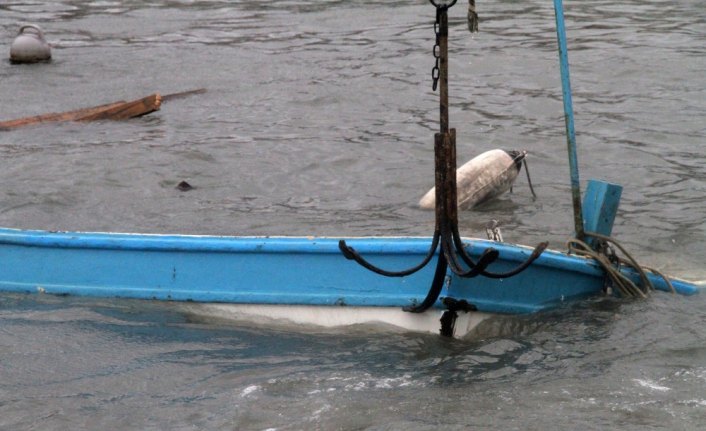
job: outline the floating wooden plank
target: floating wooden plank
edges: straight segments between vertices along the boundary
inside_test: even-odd
[[[136,100],[127,102],[122,100],[99,106],[58,113],[52,113],[6,121],[0,121],[0,130],[8,130],[20,127],[50,122],[77,121],[116,120],[123,120],[141,116],[159,110],[162,102],[168,100],[172,100],[206,92],[205,88],[192,90],[161,96],[158,92]]]
[[[162,102],[183,98],[198,94],[202,94],[206,92],[206,87],[197,89],[181,92],[164,95],[162,97]]]
[[[125,101],[119,101],[94,107],[59,113],[52,113],[18,119],[0,122],[0,129],[11,129],[24,126],[48,122],[75,121],[79,118],[126,103]]]
[[[161,96],[156,93],[140,99],[124,103],[83,116],[76,119],[78,121],[89,121],[104,120],[108,119],[113,120],[122,120],[142,116],[160,109],[161,101]]]

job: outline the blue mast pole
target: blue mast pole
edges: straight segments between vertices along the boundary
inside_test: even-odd
[[[574,213],[574,220],[576,237],[580,239],[584,238],[584,233],[580,186],[577,157],[577,150],[574,126],[574,121],[567,49],[566,34],[564,21],[563,4],[562,0],[554,0],[554,5],[556,21],[556,28],[559,52],[560,69],[566,130],[568,152],[570,172],[572,197]]]

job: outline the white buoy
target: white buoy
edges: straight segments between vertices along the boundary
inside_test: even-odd
[[[483,153],[467,162],[457,170],[457,196],[459,209],[469,209],[488,200],[507,192],[512,186],[520,171],[522,161],[526,155],[526,151],[508,151],[496,149]],[[420,207],[424,209],[435,209],[435,188],[431,188],[422,198],[419,203]]]
[[[41,61],[45,61],[51,59],[51,50],[49,45],[45,39],[42,29],[36,25],[28,24],[20,27],[18,34],[11,46],[10,53],[10,60],[14,63],[33,63]]]

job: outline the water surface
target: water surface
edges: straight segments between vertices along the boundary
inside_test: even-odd
[[[204,87],[208,93],[165,103],[159,112],[127,122],[47,125],[0,133],[0,225],[19,228],[200,234],[295,235],[428,235],[433,227],[433,215],[415,204],[433,183],[433,134],[437,129],[438,95],[431,90],[434,9],[425,1],[26,1],[7,1],[0,4],[0,30],[8,50],[20,22],[41,24],[54,47],[52,63],[19,67],[0,60],[0,120]],[[360,328],[353,332],[315,334],[192,320],[164,304],[16,295],[0,295],[0,429],[468,429],[702,429],[706,423],[706,317],[703,296],[687,299],[660,293],[648,301],[626,303],[597,299],[552,313],[504,322],[508,330],[487,339],[451,341],[436,337]],[[694,0],[565,2],[582,181],[599,177],[625,186],[614,235],[644,263],[692,280],[706,280],[704,142],[706,110],[706,9]],[[573,229],[552,5],[548,0],[509,1],[491,0],[478,3],[482,32],[471,36],[465,29],[463,2],[451,10],[451,125],[457,128],[460,162],[492,148],[526,149],[538,199],[533,200],[522,176],[512,194],[460,217],[463,235],[482,235],[487,220],[499,219],[506,240],[532,244],[545,239],[559,249]],[[186,193],[174,188],[183,179],[196,188]]]

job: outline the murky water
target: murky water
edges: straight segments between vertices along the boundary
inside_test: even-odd
[[[432,144],[437,118],[437,94],[431,91],[433,9],[426,1],[7,1],[0,4],[0,29],[7,51],[20,22],[43,25],[55,50],[50,64],[17,67],[0,60],[0,120],[204,87],[208,93],[166,102],[160,112],[127,122],[47,125],[0,133],[0,225],[20,228],[226,234],[350,235],[429,234],[434,215],[416,208],[417,199],[432,185]],[[505,322],[512,330],[484,340],[463,341],[361,328],[354,332],[315,334],[190,320],[162,303],[0,295],[0,429],[469,429],[703,429],[706,419],[706,296],[685,299],[660,293],[646,302],[589,301],[553,313]],[[706,280],[705,214],[706,9],[701,1],[567,1],[566,11],[582,180],[599,177],[626,186],[614,234],[644,263],[693,280]],[[460,217],[464,235],[480,235],[486,220],[499,219],[507,240],[532,244],[545,238],[558,248],[573,230],[551,0],[506,1],[478,1],[482,33],[467,34],[463,1],[451,10],[451,124],[458,129],[460,161],[492,148],[527,149],[537,200],[532,199],[522,177],[513,194]],[[196,189],[182,193],[174,187],[185,179]]]

